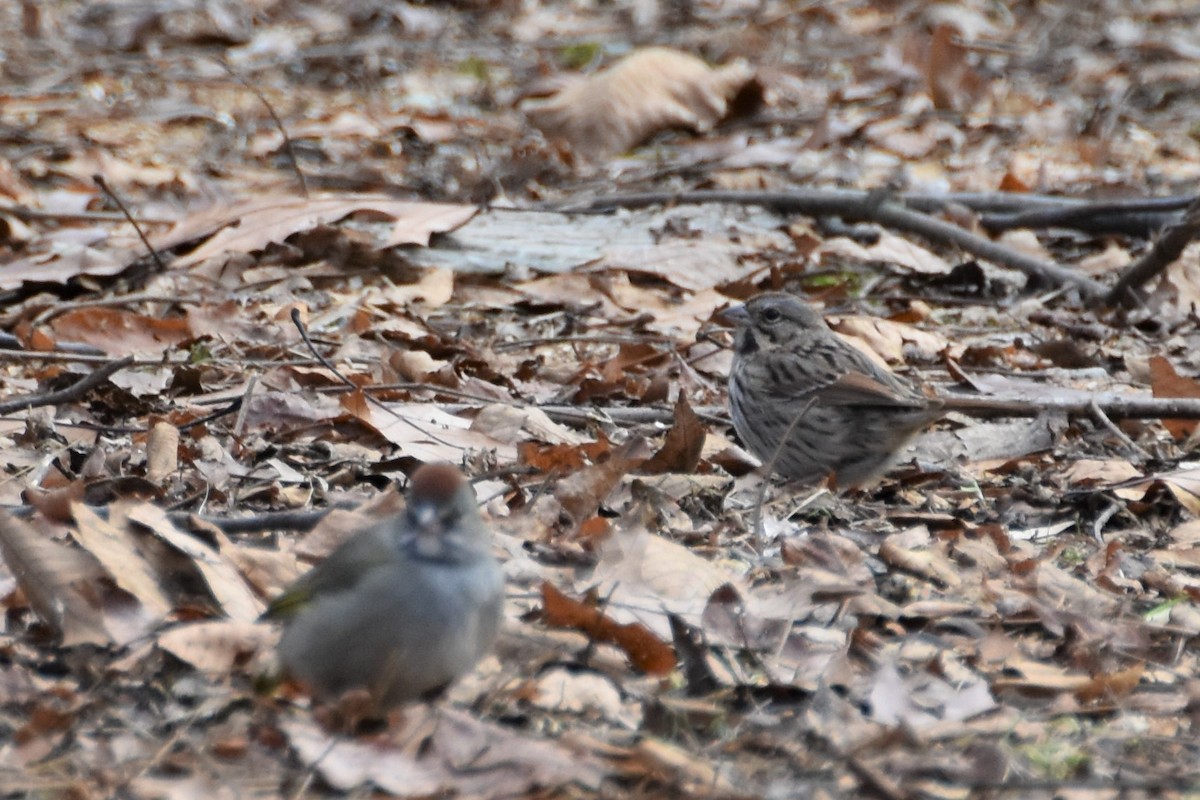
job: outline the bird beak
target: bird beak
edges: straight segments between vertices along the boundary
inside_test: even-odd
[[[716,315],[718,320],[736,326],[744,325],[748,323],[750,319],[749,313],[744,305],[739,305],[724,310]]]

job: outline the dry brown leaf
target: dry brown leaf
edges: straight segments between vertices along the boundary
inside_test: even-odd
[[[911,549],[903,546],[898,542],[903,533],[886,538],[879,546],[879,557],[886,563],[930,580],[944,587],[956,587],[962,582],[953,563],[940,549],[927,548],[923,549]]]
[[[471,429],[471,421],[448,413],[429,403],[388,403],[383,407],[369,401],[358,391],[341,396],[342,407],[392,443],[400,446],[402,453],[424,462],[439,461],[461,463],[467,451],[494,452],[496,458],[502,461],[516,460],[517,448]]]
[[[230,676],[238,666],[247,662],[254,656],[267,652],[273,645],[277,635],[270,625],[251,622],[226,620],[214,620],[180,625],[163,632],[157,638],[158,647],[170,653],[199,671],[223,677]]]
[[[1145,662],[1139,662],[1126,669],[1094,676],[1090,682],[1075,691],[1076,698],[1085,703],[1097,701],[1111,701],[1128,694],[1136,688],[1140,682],[1145,669]]]
[[[1200,381],[1179,375],[1171,364],[1165,357],[1156,355],[1149,359],[1150,377],[1154,398],[1200,398]],[[1178,419],[1163,419],[1161,424],[1177,439],[1185,439],[1193,433],[1200,422],[1196,420]]]
[[[745,272],[741,258],[745,249],[744,244],[732,242],[720,235],[708,235],[692,239],[666,239],[643,245],[613,245],[605,248],[602,260],[590,269],[594,272],[607,273],[615,269],[656,275],[675,285],[693,292],[701,292],[737,280]],[[688,304],[693,305],[696,299],[689,297]],[[627,292],[626,302],[621,303],[629,308]],[[678,298],[672,298],[673,304],[678,302]],[[615,295],[613,300],[622,301]]]
[[[958,26],[943,23],[935,26],[928,46],[927,81],[930,95],[935,107],[940,110],[967,111],[981,97],[987,85],[967,60],[968,50],[958,39],[961,34]]]
[[[579,630],[585,633],[594,641],[614,644],[622,649],[636,668],[650,675],[667,675],[674,669],[676,661],[674,651],[645,626],[639,623],[620,624],[611,619],[595,606],[594,597],[589,605],[576,601],[568,597],[548,582],[543,582],[541,588],[543,604],[542,615],[543,621],[549,625]]]
[[[111,356],[141,355],[156,356],[193,336],[186,319],[152,317],[114,308],[83,308],[69,311],[54,318],[50,325],[55,337],[61,341],[66,340],[86,343],[99,348]]]
[[[867,247],[847,237],[836,237],[824,241],[812,252],[812,258],[819,263],[836,264],[849,260],[864,263],[878,262],[893,264],[913,273],[929,275],[948,275],[954,267],[946,260],[909,239],[887,231],[881,231],[879,240]]]
[[[600,549],[600,558],[592,575],[577,585],[594,586],[599,595],[607,600],[606,613],[618,621],[634,620],[642,622],[664,640],[672,636],[667,613],[675,613],[690,624],[699,626],[711,594],[727,583],[743,591],[741,578],[725,565],[708,561],[682,545],[650,532],[641,525],[622,528],[602,542]]]
[[[152,240],[155,249],[170,249],[186,242],[207,238],[203,244],[171,263],[173,268],[180,269],[226,253],[248,253],[262,250],[270,244],[282,242],[293,234],[338,221],[354,213],[371,213],[395,220],[394,226],[381,247],[405,244],[427,245],[432,234],[450,231],[465,223],[477,212],[476,206],[402,201],[383,195],[318,195],[307,198],[288,196],[267,197],[189,215],[165,236]]]
[[[76,502],[82,501],[86,493],[87,481],[80,479],[71,481],[66,485],[48,491],[40,487],[34,486],[27,487],[22,494],[23,499],[47,519],[56,522],[69,522],[73,520],[72,507]]]
[[[679,128],[700,132],[706,131],[727,115],[732,100],[754,80],[754,71],[742,61],[714,69],[692,55],[669,49],[656,47],[634,52],[599,74],[570,86],[548,100],[527,102],[523,108],[531,123],[548,135],[564,138],[583,154],[594,157],[625,151],[660,131]]]
[[[662,779],[682,782],[686,796],[704,795],[722,797],[735,797],[746,793],[733,784],[729,776],[723,774],[711,759],[703,758],[676,745],[651,737],[645,737],[639,741],[631,757],[641,762],[648,773]]]
[[[197,537],[179,530],[169,519],[163,509],[147,504],[140,504],[128,510],[128,519],[146,528],[179,552],[188,557],[202,577],[218,604],[233,621],[251,622],[257,619],[265,608],[264,603],[251,591],[235,566],[218,551]]]
[[[1178,502],[1186,508],[1191,515],[1200,516],[1200,468],[1186,468],[1178,470],[1147,476],[1147,479],[1132,485],[1115,488],[1114,493],[1119,497],[1130,500],[1140,500],[1145,498],[1149,492],[1157,486],[1165,486]]]
[[[706,435],[706,429],[687,401],[685,393],[680,391],[674,409],[674,421],[666,436],[662,447],[656,454],[639,466],[639,471],[649,474],[656,474],[672,472],[690,473],[695,471],[703,451]]]
[[[61,635],[63,647],[81,644],[109,644],[113,639],[105,625],[103,615],[86,589],[103,577],[103,570],[91,555],[51,540],[40,534],[28,524],[6,513],[0,513],[0,554],[37,615]]]
[[[875,672],[869,696],[870,700],[871,719],[892,726],[902,724],[919,730],[942,720],[961,720],[993,709],[997,705],[983,679],[973,675],[968,679],[951,683],[931,670],[915,670],[906,675],[901,674],[894,663],[884,662]]]
[[[173,609],[173,604],[162,589],[151,565],[142,554],[132,532],[112,524],[82,502],[72,503],[72,513],[76,523],[72,535],[86,551],[96,558],[117,585],[138,599],[155,620],[164,619]]]
[[[1063,473],[1063,480],[1068,485],[1082,484],[1087,485],[1109,485],[1124,482],[1133,478],[1141,477],[1142,472],[1125,459],[1081,459],[1072,463]]]
[[[623,702],[620,689],[608,677],[592,672],[578,672],[559,667],[549,669],[537,676],[533,686],[529,687],[531,704],[547,710],[602,718],[631,730],[636,730],[641,722],[641,713],[634,705]]]
[[[358,531],[371,526],[387,517],[401,513],[404,508],[404,499],[394,484],[370,501],[354,509],[334,509],[324,515],[314,528],[295,544],[294,553],[306,561],[318,561],[324,559],[347,539]]]
[[[519,797],[548,786],[563,787],[574,785],[595,791],[605,773],[592,754],[571,749],[568,741],[556,742],[524,735],[510,727],[483,722],[444,706],[438,710],[435,724],[428,719],[407,720],[417,715],[406,713],[406,726],[370,740],[351,739],[326,733],[305,717],[284,721],[280,726],[301,762],[317,771],[333,790],[344,793],[371,784],[392,795],[402,797],[427,797],[453,794],[466,797]],[[419,755],[410,746],[428,739]]]
[[[40,534],[27,524],[11,518],[0,518],[0,554],[9,565],[33,608],[44,621],[61,634],[63,647],[78,644],[127,644],[146,635],[159,620],[159,614],[146,608],[137,597],[121,588],[92,553],[58,543]],[[95,545],[118,567],[125,559],[100,536]],[[144,590],[145,583],[135,578],[130,584]]]
[[[373,300],[377,297],[386,303],[399,308],[408,306],[418,301],[428,308],[438,308],[449,302],[453,296],[455,285],[454,273],[451,269],[433,267],[423,270],[419,278],[414,281],[403,283],[391,283],[382,287],[371,287],[364,299],[364,304]]]
[[[543,444],[536,442],[526,442],[519,446],[521,463],[532,467],[543,473],[550,474],[574,473],[597,461],[612,451],[612,445],[601,433],[601,438],[593,442],[588,442],[553,444]]]
[[[994,691],[1013,689],[1066,692],[1076,692],[1094,683],[1088,675],[1077,672],[1070,672],[1056,665],[1031,659],[1020,655],[1016,655],[1004,661],[1005,672],[1019,677],[1002,676],[994,679],[991,684]]]
[[[126,269],[128,253],[109,253],[90,247],[76,246],[57,246],[48,252],[40,253],[0,264],[0,290],[18,289],[23,283],[65,283],[81,275],[103,277],[117,275]]]
[[[503,403],[493,403],[480,409],[472,420],[471,429],[482,432],[495,439],[510,444],[516,444],[530,441],[564,446],[568,449],[583,445],[587,440],[583,435],[565,426],[555,422],[541,409],[534,407],[521,407]],[[523,445],[519,447],[522,463],[531,463],[525,460],[528,449]],[[583,466],[584,461],[580,461],[568,471],[573,471]],[[555,467],[538,466],[544,473]],[[595,459],[595,454],[589,454],[589,458]],[[538,447],[535,443],[533,453]]]
[[[562,480],[555,489],[554,496],[577,525],[594,515],[619,481],[639,464],[644,457],[641,452],[646,443],[640,438],[636,437],[611,453],[605,461],[585,468]]]
[[[936,355],[949,347],[949,342],[940,335],[923,331],[913,326],[875,317],[851,316],[834,320],[831,327],[850,343],[874,358],[893,364],[904,363],[905,348],[912,348],[929,358]]]

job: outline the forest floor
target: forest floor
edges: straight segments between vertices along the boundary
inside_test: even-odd
[[[0,593],[0,797],[170,798],[350,796],[915,798],[1196,796],[1200,789],[1200,461],[1195,459],[1200,402],[1200,250],[1193,198],[1200,178],[1200,7],[1188,2],[655,1],[407,4],[390,0],[17,1],[0,6]],[[374,736],[347,736],[323,729],[300,688],[265,689],[278,629],[257,619],[267,601],[366,521],[396,509],[407,473],[433,459],[459,463],[472,478],[509,581],[502,642],[437,708],[414,706]],[[955,411],[928,432],[877,487],[853,493],[764,479],[729,427],[725,383],[732,355],[719,312],[766,289],[796,292],[823,308],[835,329],[934,393],[994,401],[992,411]]]

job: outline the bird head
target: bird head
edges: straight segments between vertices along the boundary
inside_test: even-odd
[[[727,310],[721,315],[737,327],[735,349],[739,354],[748,355],[760,349],[786,346],[798,335],[814,331],[829,331],[828,327],[821,315],[811,305],[796,297],[783,293],[769,293],[754,297],[745,304]]]
[[[471,554],[487,549],[486,530],[479,515],[474,493],[461,471],[448,462],[422,465],[412,476],[408,490],[401,546],[418,558],[454,561],[467,559]]]

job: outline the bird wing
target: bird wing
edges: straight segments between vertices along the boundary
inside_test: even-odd
[[[829,347],[816,346],[799,352],[776,350],[767,364],[772,394],[782,400],[795,403],[815,402],[824,406],[881,406],[901,408],[924,408],[930,402],[914,387],[874,364],[868,357],[849,346],[839,343],[839,359],[828,358]]]
[[[825,405],[859,405],[886,406],[902,408],[922,408],[928,405],[928,400],[914,390],[907,387],[892,385],[860,372],[846,372],[821,390],[818,403]]]
[[[397,552],[390,527],[396,524],[394,520],[386,520],[347,539],[325,559],[295,581],[286,591],[271,602],[263,616],[267,619],[288,619],[313,600],[323,595],[352,590],[373,571],[396,560]]]

